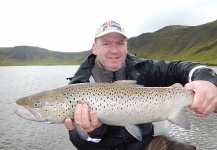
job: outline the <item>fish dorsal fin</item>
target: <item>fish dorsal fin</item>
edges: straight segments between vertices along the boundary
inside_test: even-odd
[[[113,83],[122,84],[136,84],[137,81],[135,80],[118,80]]]
[[[169,87],[178,88],[183,88],[182,84],[178,83],[176,83],[172,85]]]
[[[141,85],[137,84],[137,81],[135,80],[118,80],[114,82],[113,83],[121,85],[124,85],[136,87],[144,87]]]

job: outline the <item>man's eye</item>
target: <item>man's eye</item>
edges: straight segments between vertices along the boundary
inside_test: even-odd
[[[110,45],[110,43],[104,43],[104,45]]]
[[[123,42],[119,42],[118,45],[124,45],[124,43]]]

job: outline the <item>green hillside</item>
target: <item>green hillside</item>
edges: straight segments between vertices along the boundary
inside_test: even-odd
[[[202,25],[189,27],[190,26],[168,26],[161,29],[153,33],[145,33],[140,35],[136,37],[130,38],[128,41],[128,49],[130,53],[143,57],[147,59],[164,59],[169,61],[172,60],[184,60],[197,61],[206,64],[213,65],[217,65],[217,19],[216,21]]]
[[[132,37],[128,39],[128,49],[129,53],[148,59],[154,59],[158,60],[163,59],[168,61],[175,60],[187,60],[200,62],[204,64],[213,65],[217,65],[217,19],[216,21],[197,26],[183,26],[177,25],[171,26],[167,26],[155,32],[151,33],[144,33],[136,37]],[[25,46],[14,46],[16,47],[0,48],[0,66],[25,65],[77,65],[81,63],[91,52],[91,50],[87,51],[74,53],[68,52],[61,52],[53,51],[37,47]]]
[[[68,65],[79,65],[85,58],[87,56],[92,52],[90,51],[79,52],[77,53],[63,52],[49,51],[51,50],[43,49],[38,47],[22,46],[15,46],[17,47],[7,48],[0,48],[0,65],[3,66],[7,66],[16,65],[14,66],[21,65]]]

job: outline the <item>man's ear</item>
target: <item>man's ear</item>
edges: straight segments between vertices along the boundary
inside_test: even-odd
[[[96,45],[97,44],[93,43],[92,48],[92,53],[96,55]]]

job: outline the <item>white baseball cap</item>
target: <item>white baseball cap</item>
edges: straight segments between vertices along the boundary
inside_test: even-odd
[[[108,21],[104,23],[96,30],[95,39],[109,33],[115,32],[121,34],[127,38],[127,36],[125,32],[124,28],[122,28],[120,24],[114,21]]]

